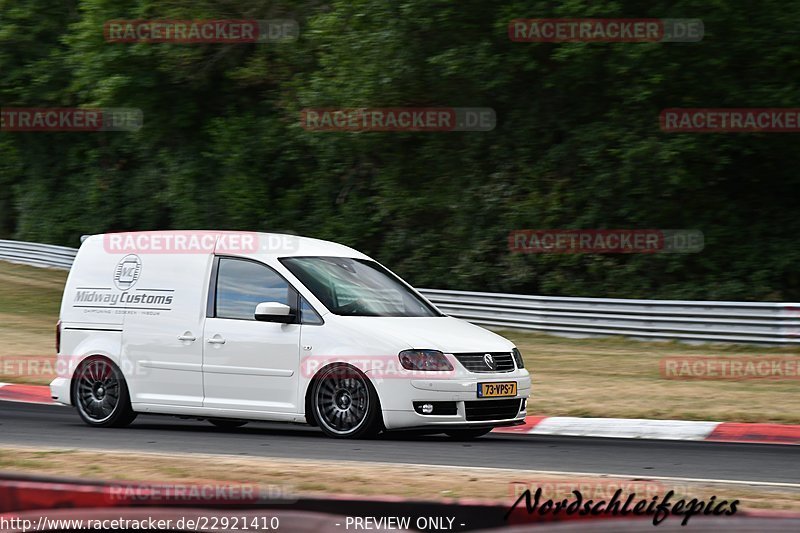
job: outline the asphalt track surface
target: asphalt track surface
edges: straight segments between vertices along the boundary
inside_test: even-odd
[[[647,478],[662,477],[794,484],[800,489],[800,446],[726,443],[493,434],[470,442],[455,442],[444,436],[388,434],[371,441],[347,441],[327,438],[317,429],[304,426],[260,423],[251,423],[239,430],[220,430],[206,422],[159,416],[141,416],[127,429],[96,429],[85,426],[72,408],[7,402],[0,401],[0,445],[13,445],[174,453],[197,453],[255,457],[358,461],[499,468],[590,474],[612,474]]]

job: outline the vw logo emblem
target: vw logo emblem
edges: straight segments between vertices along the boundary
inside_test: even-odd
[[[495,369],[496,365],[493,356],[488,353],[484,355],[484,361],[487,367],[491,369]]]

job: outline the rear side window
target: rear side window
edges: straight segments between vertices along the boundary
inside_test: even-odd
[[[256,305],[262,302],[277,302],[290,306],[290,285],[272,269],[262,264],[250,261],[227,258],[219,258],[216,294],[216,317],[234,319],[255,320],[254,316]]]

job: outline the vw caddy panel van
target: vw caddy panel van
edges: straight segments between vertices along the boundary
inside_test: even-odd
[[[182,231],[94,235],[84,239],[66,282],[57,333],[59,368],[66,369],[51,384],[52,398],[59,403],[74,406],[85,424],[98,427],[126,426],[141,412],[210,420],[218,426],[235,427],[250,421],[281,421],[316,425],[330,437],[366,437],[384,430],[413,429],[445,433],[457,438],[477,437],[498,426],[523,424],[531,382],[518,349],[505,338],[465,321],[446,316],[411,286],[368,256],[341,244],[289,235],[238,232]]]

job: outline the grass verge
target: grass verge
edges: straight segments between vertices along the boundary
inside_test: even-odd
[[[54,368],[55,352],[55,325],[58,319],[62,294],[67,275],[66,271],[32,267],[0,261],[0,381],[21,383],[48,384],[55,376],[47,370]]]

